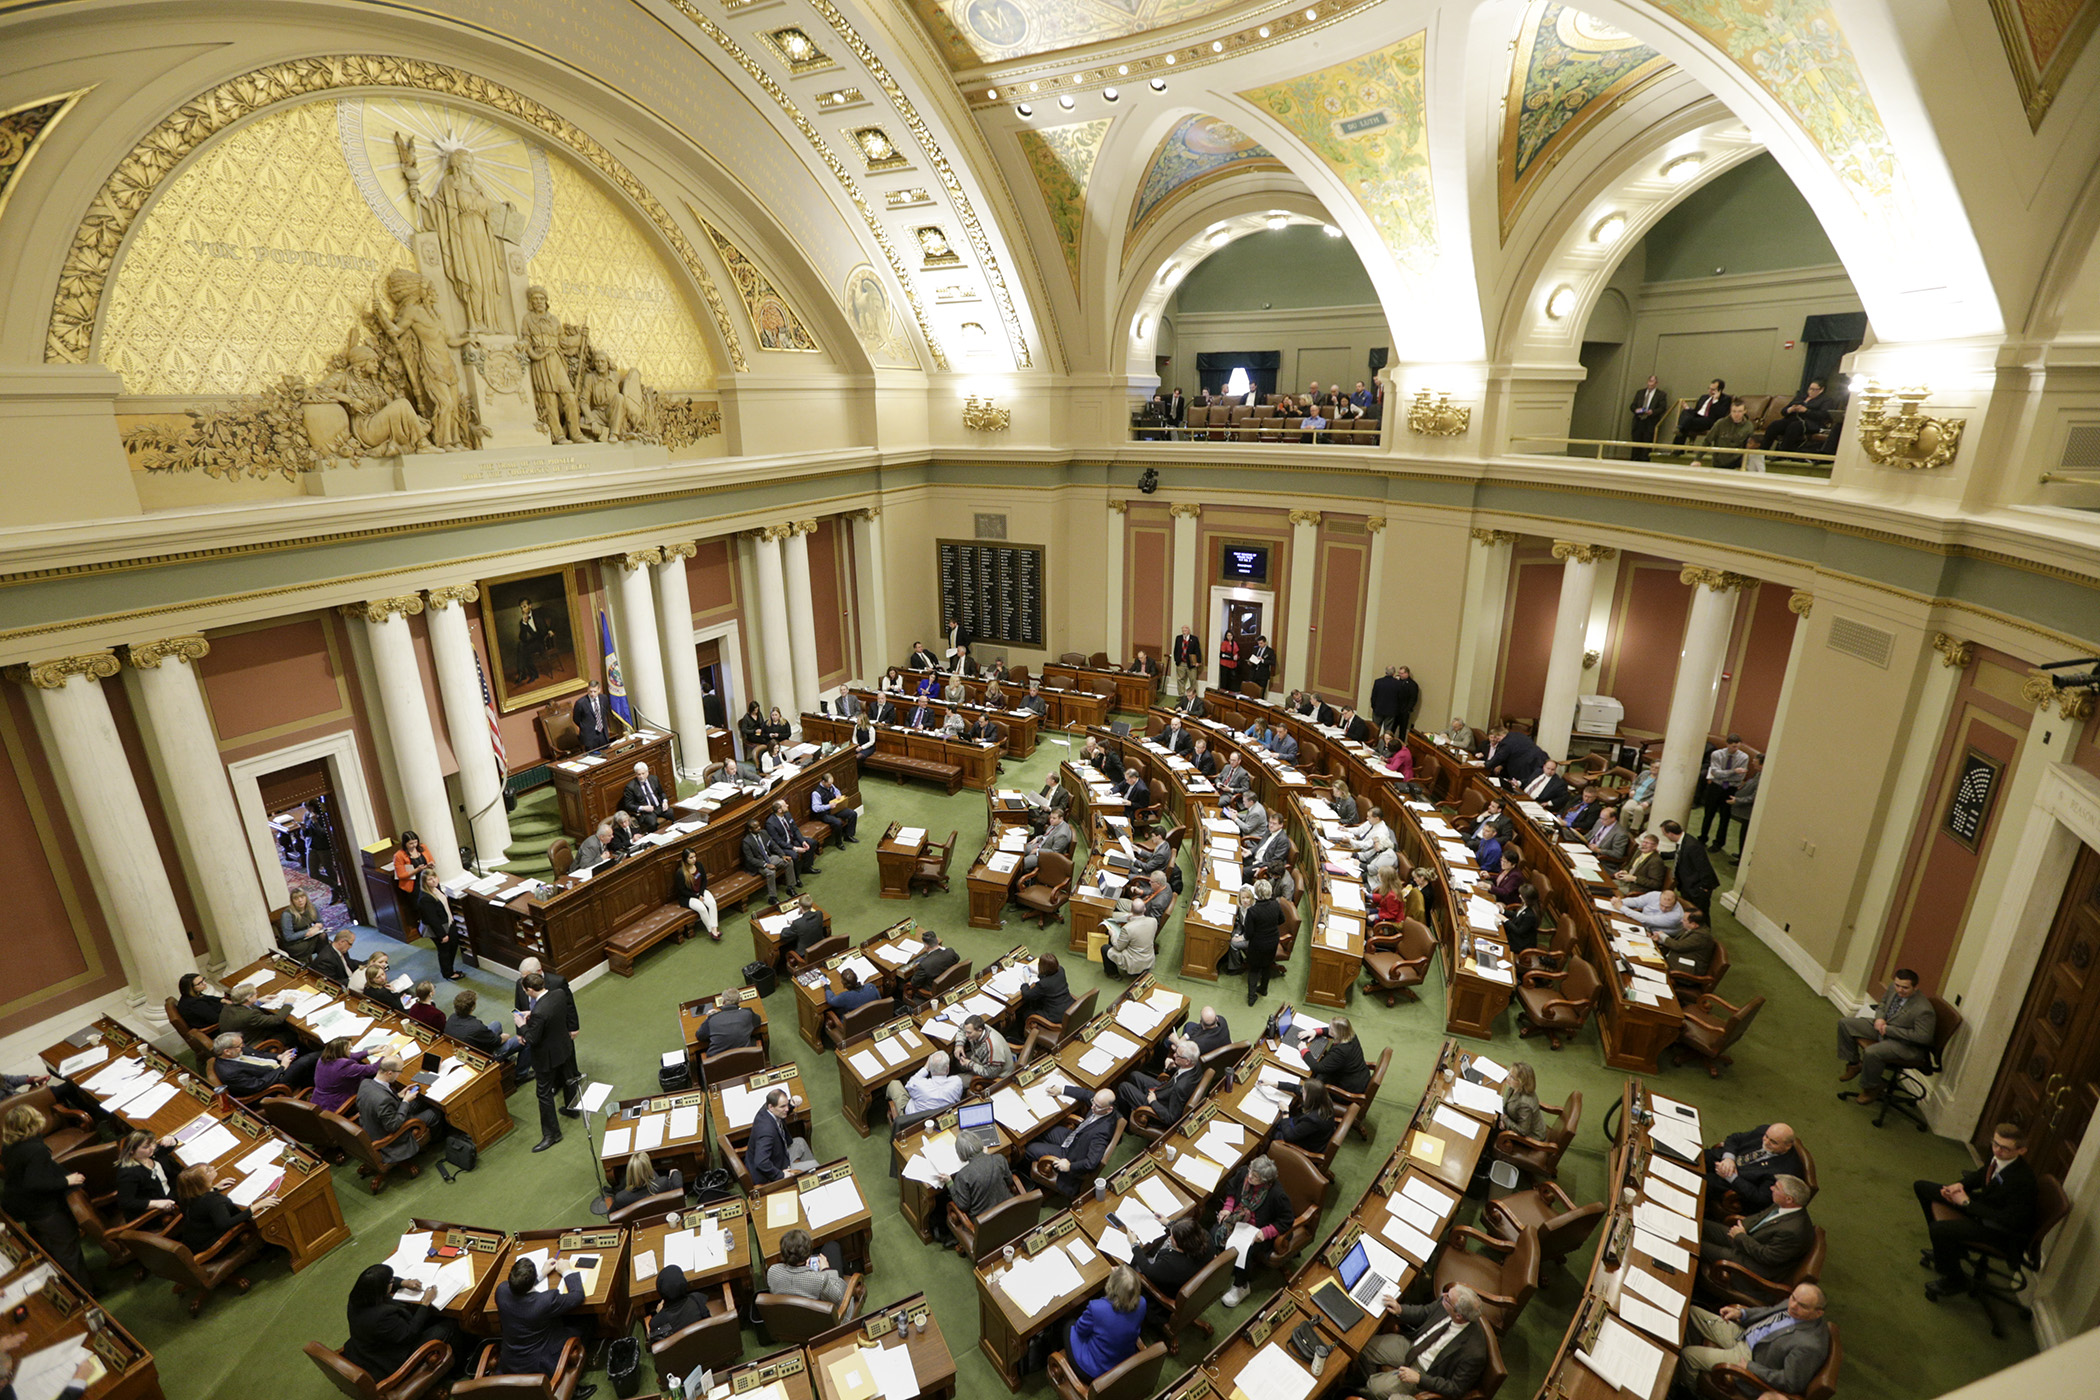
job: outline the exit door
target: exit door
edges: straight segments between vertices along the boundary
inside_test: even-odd
[[[1221,637],[1229,635],[1235,640],[1240,656],[1244,658],[1252,648],[1256,638],[1269,633],[1267,619],[1274,604],[1274,595],[1266,590],[1217,587],[1212,590],[1212,615],[1215,634]],[[1225,676],[1215,662],[1218,648],[1211,648],[1214,661],[1214,684],[1223,685],[1235,693],[1241,693],[1241,676]]]

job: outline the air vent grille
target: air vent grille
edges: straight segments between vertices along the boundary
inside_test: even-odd
[[[2061,468],[2087,470],[2100,469],[2100,425],[2081,425],[2069,427],[2060,464]]]
[[[1832,619],[1828,642],[1828,648],[1886,670],[1892,657],[1895,638],[1893,634],[1847,617],[1837,616]]]

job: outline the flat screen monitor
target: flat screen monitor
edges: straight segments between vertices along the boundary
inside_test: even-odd
[[[1226,578],[1251,582],[1267,582],[1269,568],[1269,550],[1267,546],[1242,545],[1228,545],[1223,549],[1223,573]]]

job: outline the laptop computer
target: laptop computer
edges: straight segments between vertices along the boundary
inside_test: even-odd
[[[1350,1300],[1359,1306],[1368,1309],[1391,1282],[1373,1268],[1366,1245],[1360,1240],[1344,1259],[1337,1271],[1343,1286],[1348,1289]]]
[[[959,1138],[965,1136],[974,1138],[985,1151],[996,1151],[998,1144],[998,1133],[995,1125],[993,1105],[989,1101],[966,1103],[959,1108],[956,1132]]]

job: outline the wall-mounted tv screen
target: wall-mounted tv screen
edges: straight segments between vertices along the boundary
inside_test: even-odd
[[[1267,582],[1269,566],[1269,548],[1265,546],[1227,544],[1223,550],[1223,576],[1229,579],[1247,582]]]

